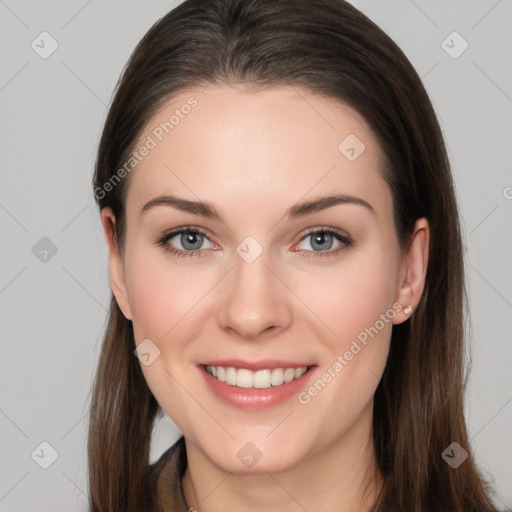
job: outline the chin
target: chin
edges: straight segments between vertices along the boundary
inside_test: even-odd
[[[267,472],[277,473],[289,470],[298,466],[306,455],[305,443],[300,443],[301,449],[295,448],[296,444],[292,442],[284,442],[277,438],[273,440],[267,439],[263,435],[260,439],[255,436],[240,436],[225,443],[219,443],[214,446],[205,446],[205,451],[212,462],[226,472],[231,472],[241,474],[255,474]]]

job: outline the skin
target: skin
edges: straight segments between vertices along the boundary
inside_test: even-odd
[[[405,321],[414,313],[403,311],[410,305],[415,308],[421,297],[427,265],[428,222],[419,218],[410,243],[402,254],[393,223],[393,206],[390,188],[379,173],[382,151],[367,124],[353,109],[331,99],[286,86],[251,92],[242,85],[225,85],[182,91],[157,112],[139,140],[143,140],[192,96],[199,102],[132,171],[126,202],[126,251],[121,257],[113,237],[114,214],[106,207],[101,216],[108,246],[111,285],[121,310],[133,323],[136,344],[149,337],[161,353],[150,366],[141,365],[147,384],[163,409],[185,435],[189,463],[182,482],[187,505],[203,512],[234,509],[242,511],[369,511],[383,480],[376,465],[372,434],[373,397],[387,360],[392,326]],[[224,404],[213,395],[197,371],[198,362],[223,358],[259,359],[270,358],[314,362],[318,378],[350,347],[356,337],[396,303],[401,306],[396,314],[308,404],[300,404],[295,396],[280,405],[259,411],[247,411]],[[162,232],[183,226],[202,228],[209,233],[200,249],[202,256],[177,257],[156,244]],[[223,217],[223,222],[160,205],[141,215],[141,208],[152,198],[171,193],[187,199],[212,202]],[[355,196],[368,202],[375,212],[357,204],[340,204],[295,220],[283,214],[293,204],[336,193]],[[337,253],[332,252],[344,245],[335,239],[324,243],[325,251],[312,246],[314,235],[305,238],[307,228],[336,228],[353,241]],[[355,161],[349,161],[337,147],[351,133],[365,143],[365,150]],[[239,256],[235,249],[249,235],[261,245],[263,253],[250,265]],[[257,464],[248,469],[236,454],[249,441],[263,454]],[[185,251],[178,234],[168,244]]]

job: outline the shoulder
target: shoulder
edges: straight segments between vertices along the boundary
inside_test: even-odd
[[[166,469],[168,470],[171,464],[176,469],[182,469],[183,473],[186,468],[186,449],[183,435],[176,440],[174,444],[167,449],[160,457],[160,458],[148,467],[148,477],[151,479],[155,479]]]
[[[155,512],[187,512],[187,507],[185,502],[181,485],[181,479],[185,470],[187,465],[187,461],[185,441],[182,435],[172,446],[161,455],[159,459],[148,467],[147,475],[150,491],[153,498]]]

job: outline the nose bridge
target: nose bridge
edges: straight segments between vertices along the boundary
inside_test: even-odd
[[[286,300],[285,294],[278,288],[283,286],[270,269],[272,264],[269,250],[264,248],[252,237],[247,237],[237,246],[236,251],[233,255],[233,271],[223,299],[219,318],[222,328],[230,328],[238,332],[243,338],[255,338],[262,332],[271,327],[283,328],[291,321],[291,315],[290,306]]]

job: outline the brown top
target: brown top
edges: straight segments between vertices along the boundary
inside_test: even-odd
[[[170,448],[163,453],[157,461],[149,466],[148,472],[148,476],[154,500],[154,505],[153,512],[189,512],[186,503],[181,484],[181,479],[187,466],[187,461],[186,448],[183,435]]]

